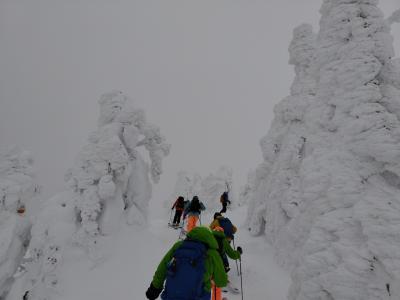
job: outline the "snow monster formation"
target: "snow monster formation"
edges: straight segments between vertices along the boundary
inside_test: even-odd
[[[294,37],[289,49],[290,63],[294,65],[296,77],[291,88],[291,94],[275,107],[275,118],[267,135],[262,139],[261,144],[264,161],[256,170],[256,183],[248,213],[248,228],[255,235],[264,234],[275,250],[278,261],[292,271],[292,284],[288,296],[289,300],[356,300],[400,299],[400,73],[400,60],[394,58],[393,40],[389,28],[398,19],[396,14],[386,21],[375,0],[325,0],[320,11],[322,15],[319,34],[314,34],[310,25],[302,25],[294,30]]]
[[[26,151],[22,151],[16,147],[11,147],[0,152],[0,299],[3,299],[8,293],[14,281],[14,276],[29,244],[31,223],[29,218],[37,200],[40,190],[39,186],[35,183],[35,177],[33,167],[33,160],[31,154]]]
[[[100,107],[100,115],[98,129],[89,136],[88,142],[79,153],[73,167],[66,173],[66,181],[70,189],[46,201],[35,220],[31,232],[32,238],[24,262],[27,271],[13,287],[8,300],[19,299],[40,300],[57,300],[62,295],[65,284],[62,279],[66,272],[78,264],[84,266],[89,264],[91,268],[104,261],[112,251],[112,237],[117,234],[123,222],[140,226],[146,224],[147,210],[152,188],[149,175],[157,183],[162,172],[162,160],[169,152],[170,147],[167,143],[157,127],[147,122],[143,111],[136,108],[131,100],[119,91],[113,91],[102,96],[99,101]],[[149,154],[150,167],[138,150],[142,145]]]
[[[174,189],[169,199],[166,200],[164,206],[170,208],[174,202],[179,196],[183,196],[187,200],[191,200],[194,196],[198,196],[201,190],[201,186],[202,178],[198,173],[191,173],[187,171],[180,171],[177,173],[177,177]]]
[[[183,196],[187,200],[192,200],[193,196],[198,196],[201,202],[205,205],[207,210],[214,211],[219,211],[221,208],[220,197],[223,192],[228,191],[231,203],[235,203],[233,176],[233,169],[227,166],[220,166],[215,173],[211,173],[207,176],[203,178],[198,174],[185,171],[178,172],[175,187],[170,200],[165,201],[165,207],[170,207],[172,203],[176,200],[178,196]]]
[[[143,224],[147,215],[148,203],[151,197],[151,186],[148,176],[149,171],[154,182],[158,183],[162,170],[162,160],[164,156],[168,155],[170,147],[160,133],[159,128],[146,122],[144,111],[134,107],[132,102],[121,92],[115,91],[102,96],[99,102],[100,106],[99,129],[91,134],[88,140],[88,144],[79,153],[74,166],[68,173],[66,178],[74,193],[76,208],[79,213],[78,217],[81,225],[79,230],[79,234],[86,244],[88,236],[93,238],[91,242],[95,240],[97,235],[101,233],[105,234],[114,232],[115,223],[119,223],[121,216],[125,211],[128,223]],[[142,146],[147,150],[151,162],[150,169],[137,149]]]
[[[215,211],[220,211],[221,207],[220,198],[223,192],[227,191],[229,194],[229,199],[232,203],[234,205],[236,201],[234,194],[233,171],[231,167],[225,166],[220,166],[215,173],[210,174],[204,178],[201,183],[201,189],[199,195],[200,199],[204,204],[208,210]]]

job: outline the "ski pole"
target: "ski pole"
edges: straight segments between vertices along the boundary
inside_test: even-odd
[[[240,274],[241,288],[241,292],[242,300],[244,299],[243,289],[243,285],[242,272],[242,267],[241,258],[239,259],[240,269]]]
[[[239,269],[237,260],[235,260],[236,265],[237,269],[237,273],[239,277],[240,273],[239,275]],[[232,240],[233,242],[234,250],[236,250],[235,241],[234,237]]]
[[[184,224],[185,226],[185,219],[183,219],[181,231],[180,229],[180,233],[178,238],[180,241],[183,237],[185,233]]]
[[[173,209],[171,209],[170,218],[169,219],[169,223],[167,224],[171,225],[172,216],[173,212]]]

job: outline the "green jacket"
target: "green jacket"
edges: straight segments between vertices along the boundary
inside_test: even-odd
[[[219,231],[212,231],[213,234],[218,243],[219,247],[219,251],[221,255],[225,254],[226,253],[228,257],[234,260],[236,260],[240,258],[240,253],[232,248],[226,237],[224,233]]]
[[[204,243],[208,246],[207,255],[205,262],[205,269],[206,269],[203,280],[206,292],[211,292],[211,278],[213,279],[217,287],[223,287],[227,285],[228,278],[225,272],[223,263],[218,250],[218,244],[210,230],[205,227],[196,227],[188,233],[187,237],[193,240],[199,241]],[[153,281],[152,282],[153,286],[160,289],[163,288],[164,282],[166,278],[168,264],[171,261],[176,250],[182,245],[183,241],[177,241],[164,257],[160,263],[153,277]]]

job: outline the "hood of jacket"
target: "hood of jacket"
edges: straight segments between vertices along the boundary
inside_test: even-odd
[[[187,235],[188,238],[194,240],[199,241],[206,244],[209,248],[210,249],[218,249],[218,244],[211,230],[206,227],[199,226],[192,229]]]

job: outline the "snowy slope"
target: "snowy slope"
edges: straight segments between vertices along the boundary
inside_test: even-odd
[[[59,276],[60,284],[63,288],[57,296],[57,300],[75,300],[79,299],[92,300],[127,299],[139,300],[145,298],[144,294],[151,280],[156,267],[164,254],[177,239],[179,232],[166,226],[168,219],[154,219],[148,228],[140,228],[133,226],[124,226],[118,235],[108,240],[104,248],[107,253],[105,261],[100,262],[95,266],[89,263],[82,255],[81,250],[69,251],[68,256],[64,257],[64,267],[62,272]],[[262,238],[251,238],[245,229],[240,229],[236,242],[243,247],[245,253],[243,257],[244,289],[246,299],[267,299],[282,300],[286,299],[287,290],[290,283],[289,275],[274,263],[272,251]],[[235,223],[240,224],[244,221],[245,210],[243,208],[230,214],[231,218]],[[231,280],[240,287],[240,281],[236,274],[235,262],[231,262]],[[21,299],[21,295],[14,290],[6,300],[14,300]],[[241,299],[240,295],[227,294],[228,299],[232,300]],[[210,216],[203,216],[203,222],[212,220]]]

